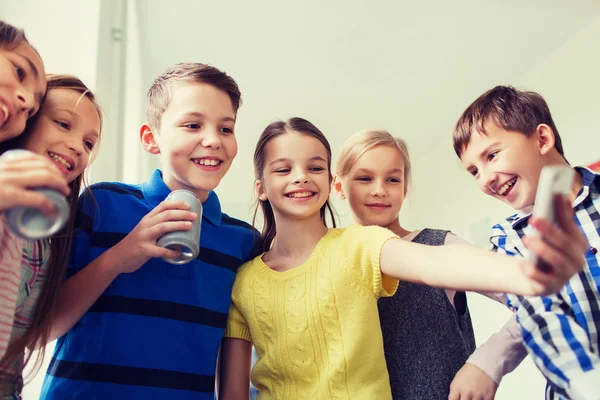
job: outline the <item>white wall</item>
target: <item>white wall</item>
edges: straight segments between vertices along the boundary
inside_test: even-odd
[[[493,82],[487,89],[497,84],[509,84],[541,93],[549,103],[555,122],[563,140],[566,156],[573,165],[587,164],[600,159],[600,135],[597,128],[598,111],[600,107],[600,52],[596,51],[600,42],[600,17],[586,26],[528,72],[515,82]],[[466,172],[454,153],[451,143],[451,125],[447,135],[428,155],[414,159],[414,186],[411,194],[410,209],[403,211],[402,219],[409,228],[436,227],[449,229],[476,245],[485,246],[492,225],[513,212],[505,205],[485,196],[478,190],[472,177]],[[524,399],[542,399],[545,382],[531,360],[527,359],[516,371],[506,377],[500,387],[496,398],[501,400]],[[477,341],[481,344],[491,334],[501,328],[509,314],[505,309],[478,295],[470,295],[469,299]],[[450,106],[456,108],[456,119],[468,104]],[[481,93],[473,93],[473,100]]]
[[[96,87],[98,33],[98,29],[89,29],[97,26],[100,4],[99,0],[86,1],[85,3],[75,0],[62,0],[58,2],[48,2],[36,0],[8,0],[0,2],[0,15],[7,22],[24,29],[28,38],[41,55],[48,73],[71,73],[81,78],[93,91]]]

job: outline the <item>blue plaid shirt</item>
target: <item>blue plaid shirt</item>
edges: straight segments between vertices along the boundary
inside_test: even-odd
[[[558,294],[552,296],[520,298],[516,296],[507,296],[509,305],[517,309],[517,317],[522,329],[524,342],[535,363],[548,380],[546,391],[546,399],[572,399],[585,398],[600,399],[600,255],[592,249],[600,247],[600,174],[585,168],[574,168],[583,178],[583,187],[574,201],[575,221],[590,243],[590,247],[585,255],[586,263],[584,270],[570,280]],[[532,210],[528,210],[514,215],[493,227],[491,238],[492,249],[499,253],[522,257],[526,257],[528,252],[520,238],[532,231],[527,222]]]

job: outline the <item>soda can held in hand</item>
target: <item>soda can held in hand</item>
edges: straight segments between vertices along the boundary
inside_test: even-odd
[[[51,214],[44,214],[39,209],[31,207],[15,207],[7,211],[7,217],[8,225],[14,233],[23,238],[31,240],[48,238],[59,232],[65,224],[69,216],[70,207],[65,197],[58,192],[50,189],[43,188],[41,189],[32,189],[32,191],[42,194],[48,198],[53,204],[55,209]]]
[[[157,245],[180,253],[179,257],[175,258],[164,258],[165,261],[172,264],[185,264],[191,261],[197,257],[199,253],[200,241],[200,234],[202,214],[202,205],[196,195],[190,191],[186,190],[175,190],[169,194],[166,200],[173,201],[182,201],[190,205],[190,211],[197,214],[197,218],[192,223],[191,229],[178,231],[169,232],[160,237],[157,241]]]
[[[50,214],[44,214],[38,208],[20,206],[12,208],[6,211],[6,215],[9,227],[17,235],[25,239],[31,240],[48,238],[59,232],[68,220],[70,212],[69,204],[66,198],[59,192],[49,188],[37,188],[30,191],[39,193],[47,197],[54,204],[54,211]],[[9,159],[23,153],[29,153],[29,151],[21,149],[16,149],[5,152],[1,157]]]

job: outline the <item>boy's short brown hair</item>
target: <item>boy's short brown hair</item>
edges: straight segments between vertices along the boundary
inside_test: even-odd
[[[159,129],[162,115],[168,107],[170,100],[171,88],[175,83],[182,82],[204,83],[212,86],[227,93],[231,100],[234,111],[236,114],[242,103],[240,90],[235,80],[224,72],[212,66],[200,63],[188,63],[179,63],[169,68],[155,79],[147,94],[146,121],[153,129]]]
[[[535,92],[527,91],[521,91],[510,86],[496,86],[479,97],[465,110],[457,122],[453,132],[453,143],[454,149],[459,158],[470,143],[471,137],[474,132],[486,134],[484,127],[486,123],[491,122],[507,131],[512,131],[521,133],[528,137],[532,135],[539,124],[546,124],[552,129],[555,137],[555,148],[564,159],[564,153],[560,136],[551,115],[548,105],[541,95]]]

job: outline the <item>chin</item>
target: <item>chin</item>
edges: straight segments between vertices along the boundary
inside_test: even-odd
[[[194,190],[200,191],[209,192],[215,189],[218,185],[218,183],[217,183],[213,185],[208,182],[204,181],[205,182],[191,182],[191,183],[190,187]]]

